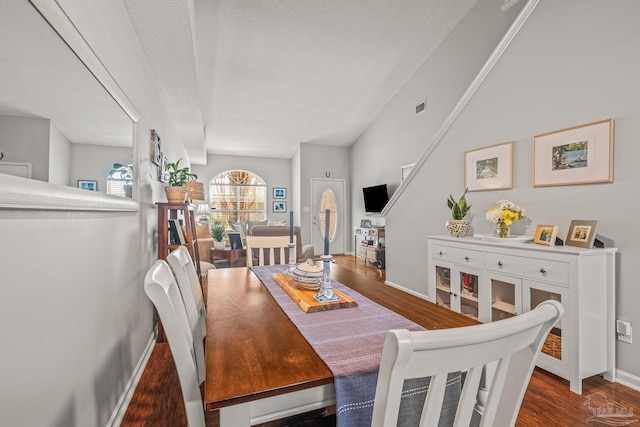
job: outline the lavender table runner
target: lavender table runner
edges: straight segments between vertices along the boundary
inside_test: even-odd
[[[279,305],[320,357],[333,373],[336,389],[337,402],[336,406],[338,426],[359,427],[370,427],[378,372],[384,341],[390,329],[424,330],[424,328],[392,311],[381,306],[338,282],[332,281],[332,286],[356,301],[358,307],[310,313],[305,313],[271,277],[273,273],[285,271],[286,265],[252,267],[253,272],[257,275]],[[405,382],[398,426],[417,425],[428,386],[428,379],[418,379]],[[439,425],[445,426],[452,425],[460,389],[460,375],[451,375],[448,382],[444,405]]]

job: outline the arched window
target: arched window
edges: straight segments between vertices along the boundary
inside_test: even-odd
[[[230,170],[216,176],[209,182],[209,202],[211,210],[211,221],[220,220],[224,223],[262,220],[266,219],[267,194],[265,181],[252,172],[241,170]]]

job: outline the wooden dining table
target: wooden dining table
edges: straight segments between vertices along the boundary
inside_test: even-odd
[[[219,411],[220,427],[253,425],[325,407],[336,403],[333,374],[290,320],[250,268],[209,269],[206,296],[207,318],[206,354],[206,379],[204,385],[204,404],[207,411]],[[373,301],[428,329],[440,329],[467,326],[480,322],[383,283],[367,278],[348,269],[334,264],[331,268],[332,279],[345,285]]]

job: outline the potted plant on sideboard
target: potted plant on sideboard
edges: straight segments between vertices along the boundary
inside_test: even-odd
[[[224,241],[225,233],[225,227],[223,223],[219,220],[215,220],[213,224],[210,228],[212,236],[214,240],[214,247],[217,249],[224,249],[225,245]]]
[[[187,192],[187,188],[186,183],[191,180],[197,179],[197,175],[190,173],[189,168],[187,167],[180,168],[179,164],[182,159],[180,159],[172,163],[167,163],[168,184],[165,188],[165,192],[169,203],[182,203],[186,200]]]
[[[452,237],[464,237],[469,229],[470,224],[469,220],[464,219],[471,207],[467,202],[465,197],[468,189],[464,189],[466,190],[457,202],[451,194],[447,202],[448,206],[451,211],[452,219],[447,221],[447,227],[449,232]]]

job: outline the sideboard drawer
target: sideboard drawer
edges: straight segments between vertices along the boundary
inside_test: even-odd
[[[502,273],[515,275],[538,280],[543,280],[565,285],[569,284],[569,263],[536,258],[522,257],[486,252],[486,269]]]
[[[433,245],[433,258],[478,268],[483,268],[484,264],[484,253],[480,251],[458,248],[440,245]]]

